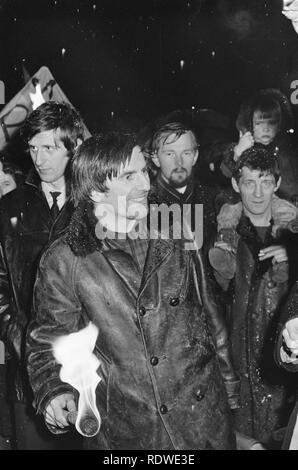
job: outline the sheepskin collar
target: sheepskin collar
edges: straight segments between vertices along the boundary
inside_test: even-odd
[[[92,253],[97,250],[102,251],[106,250],[106,245],[103,240],[98,239],[96,236],[95,231],[98,220],[94,214],[93,209],[93,204],[90,202],[78,206],[73,215],[71,221],[65,234],[65,242],[68,244],[75,255],[84,257]],[[172,250],[174,245],[178,248],[183,249],[184,245],[184,240],[172,240],[172,232],[173,228],[170,228],[170,233],[166,239],[163,233],[157,232],[154,235],[154,243],[152,248],[156,256],[156,258],[161,259],[168,250]]]
[[[93,212],[93,204],[91,203],[82,204],[78,206],[73,215],[67,230],[65,237],[66,242],[76,256],[84,256],[102,248],[102,241],[96,238],[95,233],[95,228],[98,221]]]

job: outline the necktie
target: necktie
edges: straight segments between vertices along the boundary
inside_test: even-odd
[[[50,211],[53,220],[55,220],[56,219],[60,211],[57,202],[57,197],[62,193],[57,191],[55,192],[50,192],[51,195],[53,199],[53,203],[51,208]]]

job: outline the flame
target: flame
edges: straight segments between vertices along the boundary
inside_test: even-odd
[[[98,329],[91,321],[88,326],[78,332],[62,336],[54,341],[53,348],[55,358],[62,366],[60,372],[60,377],[62,381],[68,383],[72,386],[79,392],[78,409],[78,414],[75,425],[78,432],[85,436],[91,437],[99,432],[101,420],[96,404],[96,388],[101,379],[96,372],[100,362],[93,353],[98,333]]]

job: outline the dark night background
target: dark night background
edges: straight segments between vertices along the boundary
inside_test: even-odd
[[[160,114],[179,108],[192,109],[194,113],[199,108],[212,108],[230,117],[232,126],[242,99],[259,88],[274,87],[280,88],[289,98],[292,92],[290,85],[293,80],[298,79],[298,37],[289,21],[282,16],[280,0],[79,0],[0,0],[0,78],[6,85],[6,103],[24,86],[23,65],[32,76],[42,65],[48,66],[60,86],[73,104],[78,108],[90,130],[94,131],[113,125],[144,123]]]

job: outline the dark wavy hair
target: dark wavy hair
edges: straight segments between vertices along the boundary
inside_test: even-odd
[[[170,135],[174,135],[173,143],[174,142],[187,132],[191,132],[193,139],[194,145],[194,149],[197,150],[199,146],[196,135],[195,131],[189,126],[183,123],[179,122],[170,122],[165,124],[155,131],[152,137],[150,144],[150,153],[153,154],[158,151],[161,145],[162,145],[166,142]]]
[[[82,119],[79,113],[69,103],[63,102],[48,101],[40,106],[29,115],[21,129],[21,135],[25,142],[27,142],[38,133],[46,131],[59,129],[60,133],[59,137],[68,151],[70,157],[73,155],[78,139],[84,140],[84,127]]]
[[[253,116],[255,111],[259,111],[264,119],[267,118],[274,118],[280,121],[280,131],[283,132],[294,126],[294,118],[290,102],[285,94],[280,91],[280,90],[272,88],[260,90],[254,95],[243,102],[240,109],[236,122],[236,126],[238,130],[243,132],[252,131],[253,125]]]
[[[92,191],[107,192],[108,189],[106,185],[107,179],[118,175],[121,165],[130,161],[133,148],[137,145],[135,134],[113,132],[103,135],[95,135],[85,140],[79,147],[75,153],[72,162],[71,196],[75,206],[82,202],[91,201],[91,195]]]
[[[251,170],[259,170],[261,175],[270,174],[274,176],[276,183],[280,177],[280,172],[278,164],[277,159],[274,153],[264,148],[254,146],[244,152],[241,157],[238,161],[233,173],[233,177],[238,183],[241,176],[243,167],[247,167]]]

